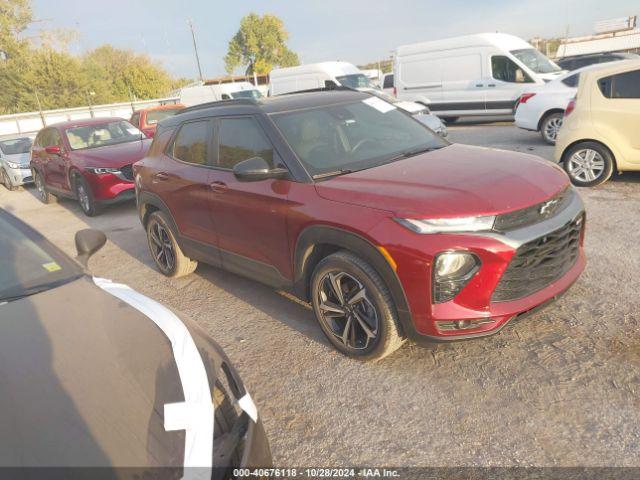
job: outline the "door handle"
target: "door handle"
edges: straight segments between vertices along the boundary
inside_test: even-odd
[[[478,87],[482,87],[485,85],[481,84],[477,84],[474,86]]]
[[[159,172],[154,175],[154,178],[161,181],[165,181],[169,179],[169,174],[165,172]]]
[[[489,84],[486,86],[491,87],[496,87],[496,84]]]
[[[228,189],[227,185],[224,182],[220,181],[215,181],[210,184],[210,186],[211,190],[215,193],[225,193]]]

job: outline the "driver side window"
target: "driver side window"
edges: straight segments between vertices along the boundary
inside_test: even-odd
[[[533,83],[533,81],[516,63],[506,56],[492,56],[491,61],[492,77],[495,79],[510,83]]]
[[[235,118],[224,118],[220,119],[219,136],[219,145],[218,166],[227,169],[232,169],[239,162],[255,157],[260,157],[268,163],[270,168],[274,168],[274,152],[273,147],[254,118],[248,117],[239,117]]]

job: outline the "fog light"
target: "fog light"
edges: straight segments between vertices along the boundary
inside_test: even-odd
[[[433,299],[434,303],[442,303],[453,299],[471,279],[478,271],[481,263],[477,256],[470,252],[445,252],[438,255],[435,260],[433,270]]]
[[[493,319],[483,318],[481,319],[462,320],[452,321],[437,321],[436,323],[438,330],[443,331],[468,330],[479,328],[483,325],[490,324],[495,322]]]

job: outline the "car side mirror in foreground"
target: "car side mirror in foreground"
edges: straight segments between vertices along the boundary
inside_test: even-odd
[[[236,164],[233,169],[234,174],[238,180],[245,181],[256,181],[268,179],[277,179],[286,178],[288,175],[288,170],[284,168],[278,168],[270,169],[269,165],[262,157],[254,157],[243,161]]]
[[[85,229],[77,232],[75,236],[75,241],[77,253],[76,259],[86,268],[90,257],[102,248],[105,244],[107,239],[105,234],[102,231],[90,229]]]

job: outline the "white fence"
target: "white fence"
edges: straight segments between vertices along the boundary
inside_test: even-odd
[[[161,105],[177,103],[178,98],[169,98],[91,106],[23,113],[0,116],[0,135],[33,133],[38,131],[45,126],[60,122],[97,117],[119,117],[129,119],[134,110]]]

